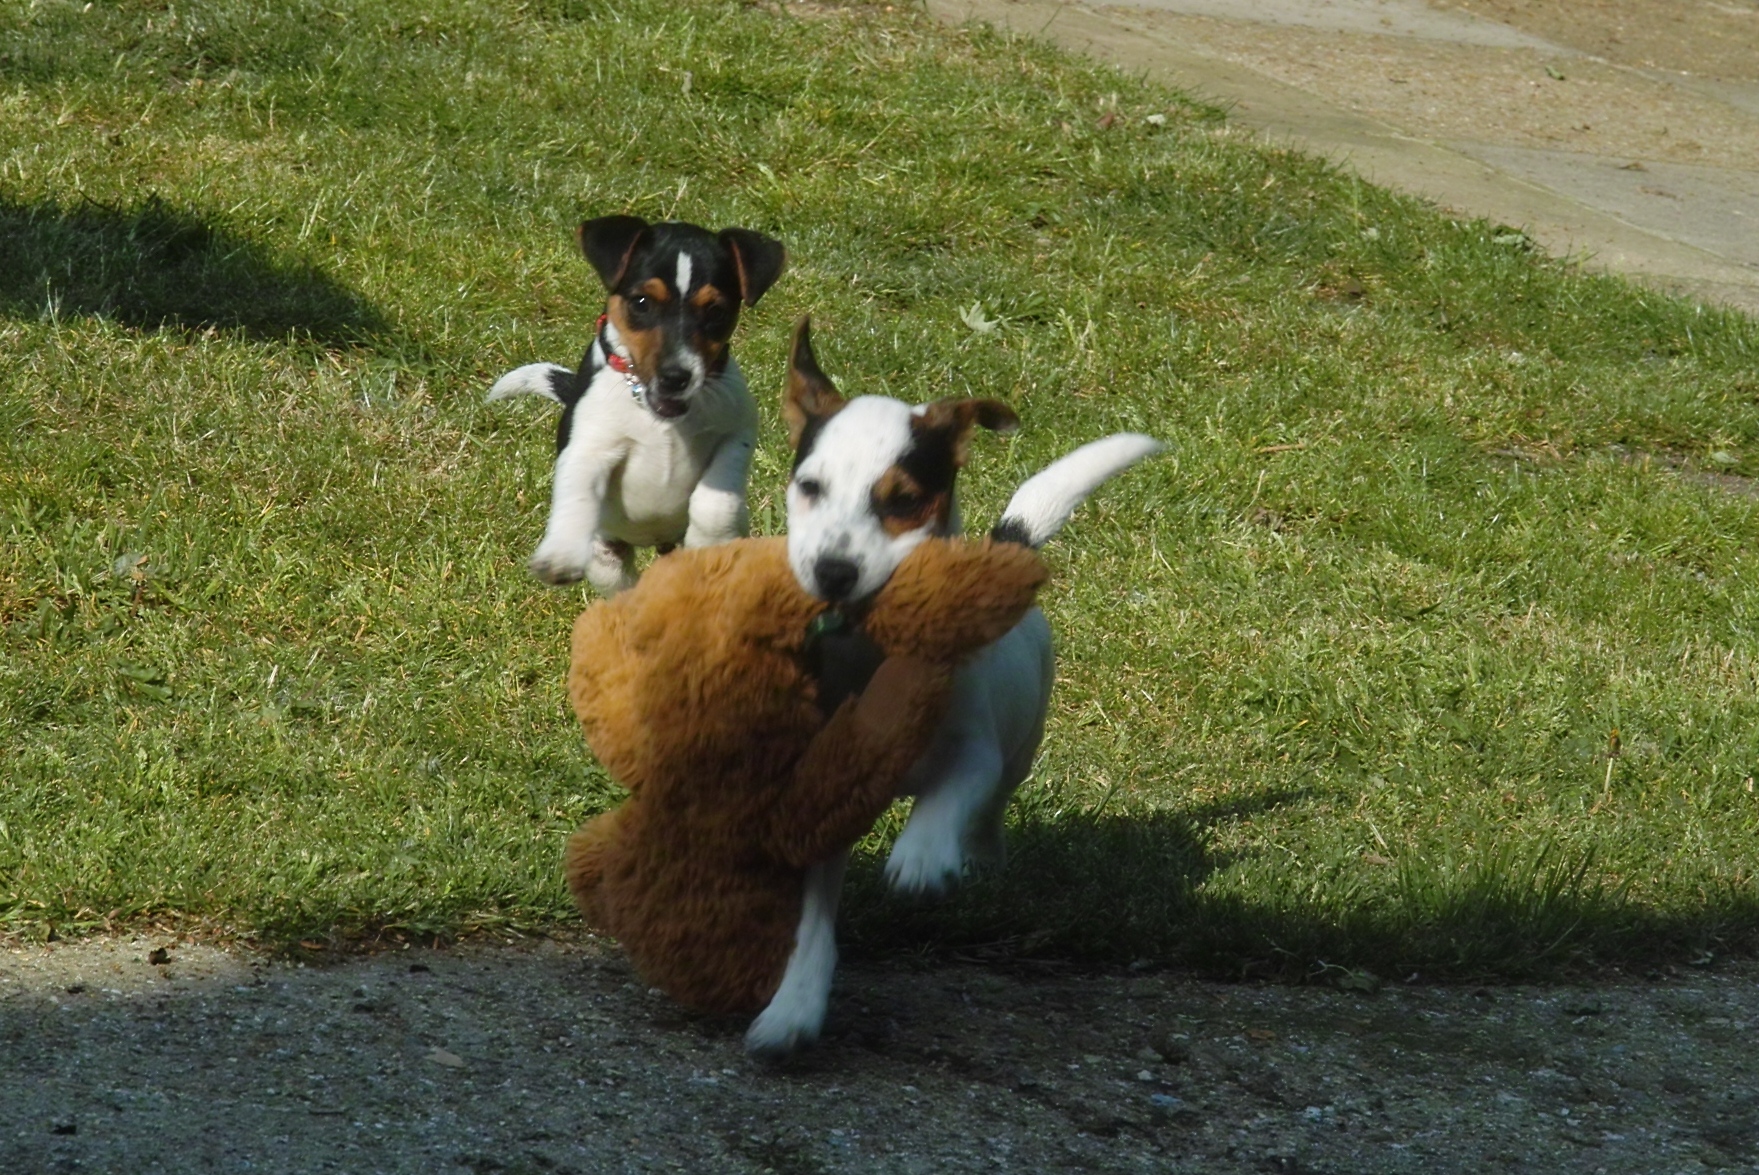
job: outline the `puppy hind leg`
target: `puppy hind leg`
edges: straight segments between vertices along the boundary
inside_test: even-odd
[[[918,894],[939,894],[956,885],[963,876],[966,860],[966,842],[974,821],[1003,789],[1004,759],[993,738],[977,737],[963,740],[939,761],[931,783],[918,794],[905,828],[894,844],[886,865],[886,878],[895,891]]]
[[[966,838],[967,861],[987,869],[1000,869],[1006,862],[1006,844],[1004,828],[1005,812],[1014,793],[1029,775],[1036,758],[1038,743],[1035,738],[1031,747],[1008,762],[998,786],[988,801],[974,814]]]
[[[749,1027],[745,1037],[745,1050],[756,1056],[779,1059],[816,1040],[823,1025],[837,959],[835,931],[836,914],[848,858],[847,850],[808,871],[795,944],[780,984],[770,1002]]]

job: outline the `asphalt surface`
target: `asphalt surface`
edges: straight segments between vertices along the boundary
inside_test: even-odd
[[[1430,987],[1421,982],[1302,988],[1202,983],[1174,975],[932,960],[858,964],[843,971],[824,1042],[787,1068],[756,1065],[741,1053],[742,1022],[692,1018],[637,982],[615,951],[589,941],[488,944],[299,962],[167,937],[101,939],[0,950],[0,1172],[406,1172],[424,1175],[585,1172],[1240,1172],[1432,1175],[1437,1172],[1658,1173],[1754,1170],[1759,1157],[1759,1084],[1749,1040],[1759,1018],[1755,968],[1717,966],[1583,987]]]

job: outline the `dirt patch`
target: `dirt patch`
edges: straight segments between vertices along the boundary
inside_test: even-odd
[[[1759,215],[1759,0],[1272,0],[1250,5],[1222,0],[927,0],[931,14],[944,21],[982,20],[1027,36],[1042,36],[1219,101],[1239,124],[1343,162],[1376,182],[1427,197],[1449,210],[1522,227],[1545,249],[1713,302],[1759,310],[1759,260],[1750,226]]]
[[[1324,98],[1345,110],[1375,118],[1417,137],[1441,141],[1483,141],[1515,146],[1614,155],[1626,160],[1665,161],[1759,171],[1759,118],[1724,103],[1608,63],[1533,49],[1455,44],[1395,35],[1371,35],[1132,10],[1129,17],[1199,45],[1218,57]]]
[[[781,1071],[751,1064],[740,1051],[740,1023],[691,1018],[640,985],[615,953],[592,942],[391,953],[318,967],[157,939],[119,939],[0,952],[0,1102],[8,1106],[0,1169],[23,1172],[71,1170],[190,1171],[579,1172],[668,1170],[752,1172],[1141,1171],[1237,1172],[1652,1171],[1750,1170],[1759,1153],[1749,1026],[1759,1024],[1759,969],[1746,966],[1586,988],[1389,988],[1376,992],[1203,984],[1173,975],[868,963],[845,970],[822,1046]]]
[[[1759,4],[1751,0],[1464,0],[1430,0],[1433,8],[1491,18],[1526,33],[1619,63],[1642,68],[1656,68],[1726,80],[1759,82]]]
[[[1623,446],[1613,446],[1611,451],[1615,458],[1628,464],[1643,466],[1658,465],[1672,471],[1683,480],[1730,494],[1751,497],[1759,496],[1759,479],[1715,469],[1707,469],[1691,458],[1680,454],[1629,449]]]

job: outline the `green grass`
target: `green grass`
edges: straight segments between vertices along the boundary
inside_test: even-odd
[[[1062,677],[1040,769],[1016,802],[1012,867],[942,906],[881,896],[870,856],[846,906],[856,946],[1179,962],[1227,974],[1517,975],[1751,950],[1758,937],[1759,498],[1692,473],[1759,474],[1759,332],[1751,321],[1566,269],[1486,224],[1455,223],[1304,157],[1257,146],[1181,97],[1034,45],[862,7],[803,19],[756,5],[590,1],[36,2],[0,12],[0,928],[32,936],[163,916],[202,919],[267,939],[571,925],[557,863],[564,834],[617,795],[580,745],[562,694],[567,627],[583,596],[541,589],[523,571],[547,506],[550,418],[534,403],[482,404],[490,380],[515,363],[577,356],[599,296],[568,235],[581,216],[623,210],[770,230],[791,246],[792,270],[742,325],[738,351],[767,412],[752,514],[773,532],[787,463],[773,405],[789,324],[811,310],[825,364],[849,391],[1007,396],[1027,420],[1019,438],[976,447],[967,514],[986,521],[1021,477],[1079,441],[1131,427],[1167,438],[1171,455],[1109,487],[1050,550]],[[1000,326],[982,333],[960,317],[975,302]]]

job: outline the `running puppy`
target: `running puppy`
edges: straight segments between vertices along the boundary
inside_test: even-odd
[[[803,589],[855,612],[887,581],[905,556],[925,539],[962,532],[954,485],[974,428],[1011,432],[1020,423],[1013,409],[996,400],[955,399],[914,406],[876,395],[845,401],[815,361],[808,320],[800,322],[792,347],[782,410],[796,455],[786,501],[790,567]],[[1055,672],[1050,629],[1036,607],[1006,636],[986,647],[956,673],[947,712],[927,751],[906,776],[905,793],[916,797],[908,822],[893,847],[885,870],[893,889],[914,893],[941,892],[957,883],[970,867],[1002,861],[1003,813],[1009,798],[1031,769],[1043,732]],[[747,1049],[760,1054],[784,1054],[816,1038],[825,1013],[836,956],[834,924],[846,853],[810,871],[795,947],[778,992],[746,1033]],[[1051,538],[1098,485],[1161,448],[1159,442],[1141,434],[1119,434],[1082,446],[1026,481],[1012,497],[991,538],[1038,547]]]
[[[716,233],[682,222],[649,223],[632,215],[588,219],[577,231],[578,244],[609,294],[578,372],[545,363],[525,365],[501,377],[489,392],[490,401],[532,393],[562,404],[550,516],[530,567],[536,578],[557,586],[585,579],[609,597],[634,583],[633,548],[711,545],[747,534],[746,484],[757,431],[757,409],[728,345],[742,305],[753,306],[783,272],[786,254],[780,242],[749,229],[729,228]]]

